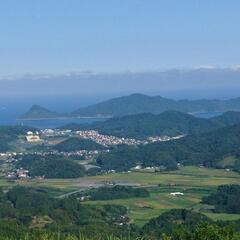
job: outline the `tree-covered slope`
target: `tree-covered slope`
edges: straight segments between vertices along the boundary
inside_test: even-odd
[[[141,164],[144,166],[165,166],[167,170],[176,168],[177,162],[186,165],[197,165],[202,164],[209,167],[217,167],[218,163],[224,157],[238,153],[240,148],[240,124],[232,126],[223,128],[199,135],[190,135],[181,139],[167,142],[158,142],[135,148],[130,148],[126,146],[122,146],[113,150],[109,153],[102,154],[97,160],[98,164],[104,168],[108,169],[125,170],[137,164]]]
[[[122,206],[113,205],[97,206],[82,204],[77,198],[54,198],[50,196],[47,188],[37,188],[17,186],[11,189],[6,193],[1,192],[0,207],[0,215],[1,219],[0,226],[0,235],[7,231],[7,229],[2,229],[4,220],[9,222],[9,236],[15,233],[11,231],[11,224],[15,224],[16,230],[21,228],[30,233],[33,230],[40,230],[51,233],[65,234],[74,234],[76,237],[79,233],[93,237],[101,231],[102,236],[109,234],[110,235],[120,236],[122,234],[126,234],[125,230],[119,226],[119,223],[128,221],[128,217],[124,219],[121,217],[126,215],[127,209]],[[16,239],[21,239],[19,233]],[[35,238],[38,239],[46,239],[44,238]],[[31,238],[23,238],[26,239],[33,239]]]
[[[240,124],[232,126],[223,128],[210,132],[199,135],[188,136],[179,140],[162,143],[155,143],[147,145],[142,149],[143,153],[149,153],[153,152],[158,153],[166,153],[176,161],[181,163],[190,165],[203,164],[210,167],[215,167],[218,161],[225,156],[236,153],[240,146]]]
[[[45,118],[53,118],[61,116],[70,117],[80,117],[78,116],[87,117],[116,117],[136,114],[147,113],[159,114],[165,111],[172,110],[184,112],[188,113],[193,112],[225,111],[236,110],[240,110],[240,98],[238,98],[227,100],[210,100],[206,99],[200,100],[174,100],[166,98],[159,96],[149,96],[142,94],[131,94],[131,95],[110,99],[106,101],[85,107],[79,109],[71,113],[65,114],[60,114],[42,107],[38,105],[33,105],[30,110],[21,116],[20,118],[32,119]]]
[[[78,130],[88,130],[93,129],[98,131],[102,134],[111,135],[122,137],[142,139],[152,136],[164,136],[162,135],[174,136],[182,134],[189,135],[195,134],[199,134],[212,131],[226,126],[230,126],[235,124],[240,123],[240,112],[227,112],[217,117],[209,119],[205,119],[194,117],[193,115],[181,112],[175,111],[165,111],[164,113],[158,114],[145,113],[112,118],[105,121],[84,125],[72,124],[61,127],[65,129]]]
[[[121,116],[134,114],[147,113],[159,114],[160,113],[169,110],[173,110],[185,112],[196,112],[215,111],[219,111],[240,110],[240,98],[233,99],[227,100],[192,100],[194,101],[186,100],[174,100],[165,98],[158,96],[149,96],[142,94],[132,94],[132,95],[111,99],[100,103],[83,108],[78,109],[77,111],[73,112],[73,115],[82,116]]]
[[[226,112],[219,116],[211,118],[210,121],[214,124],[220,127],[220,126],[224,127],[225,126],[229,126],[240,123],[240,112],[236,111],[230,111]]]
[[[44,176],[47,178],[75,178],[84,176],[85,172],[85,171],[84,167],[73,161],[65,159],[62,157],[51,155],[42,156],[34,154],[30,154],[24,156],[18,161],[17,166],[29,170],[29,172],[30,176],[34,177],[39,176]]]
[[[171,234],[175,231],[180,230],[193,230],[198,224],[206,222],[210,223],[212,222],[209,218],[202,214],[192,211],[184,209],[174,209],[160,215],[159,217],[151,219],[142,229],[143,235],[150,236],[151,236],[155,239],[157,239],[161,237],[163,233],[170,234]]]
[[[210,195],[203,198],[203,203],[212,205],[215,207],[214,211],[216,212],[235,213],[240,213],[240,206],[239,202],[240,194],[240,185],[222,185],[224,186],[219,186],[216,192]]]
[[[156,115],[149,113],[133,115],[110,119],[104,122],[93,125],[92,127],[100,132],[100,133],[122,137],[139,138],[146,138],[152,136],[165,136],[163,135],[174,136],[184,134],[198,134],[216,129],[219,125],[205,119],[197,118],[189,114],[184,113],[175,111],[167,111],[160,114]]]
[[[36,119],[53,118],[58,117],[61,115],[56,112],[48,110],[48,109],[38,105],[33,105],[26,113],[19,117],[22,119]]]
[[[21,135],[26,135],[27,131],[32,131],[37,130],[31,127],[21,126],[0,126],[0,152],[4,152],[7,151],[11,149],[10,143],[14,141]]]
[[[59,143],[54,146],[54,150],[55,149],[61,152],[61,151],[68,152],[82,150],[89,150],[87,151],[96,150],[103,150],[104,148],[105,147],[89,139],[77,138],[78,137],[73,137]]]

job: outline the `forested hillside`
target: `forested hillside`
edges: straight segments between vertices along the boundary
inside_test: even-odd
[[[35,129],[31,127],[21,126],[0,126],[0,152],[4,152],[9,150],[12,148],[10,144],[12,142],[17,139],[20,135],[24,135],[28,132],[26,131],[31,131],[35,130]]]
[[[89,150],[87,151],[96,150],[101,150],[105,149],[105,147],[89,139],[77,138],[78,137],[73,137],[59,143],[53,147],[55,149],[61,152],[61,151],[66,152],[84,150]]]
[[[143,139],[153,136],[164,136],[162,135],[174,136],[183,134],[188,135],[195,134],[200,134],[206,132],[212,131],[224,127],[229,126],[240,123],[240,112],[227,112],[217,117],[214,117],[210,119],[204,119],[195,117],[192,115],[181,112],[173,111],[166,111],[157,115],[149,113],[139,114],[112,118],[108,120],[87,125],[82,125],[74,124],[63,126],[63,129],[80,130],[89,130],[93,129],[98,131],[102,134],[111,135],[130,138]]]
[[[77,163],[71,160],[66,159],[63,157],[52,155],[48,155],[42,156],[34,154],[29,154],[22,157],[20,155],[19,160],[17,163],[17,167],[22,167],[20,168],[28,169],[31,177],[35,177],[39,176],[49,178],[74,178],[81,177],[85,175],[85,171],[84,167]]]
[[[203,198],[203,203],[209,204],[215,206],[214,211],[217,212],[236,213],[240,213],[240,206],[239,202],[240,194],[240,185],[222,185],[224,186],[219,186],[216,192],[217,193],[212,193],[212,194]]]
[[[0,226],[0,239],[17,240],[33,239],[34,240],[55,240],[59,239],[64,240],[103,240],[107,239],[112,240],[135,240],[139,239],[144,240],[177,240],[181,239],[200,240],[204,239],[239,240],[239,235],[238,230],[240,226],[240,221],[224,222],[214,222],[204,215],[191,210],[181,209],[174,209],[166,212],[157,217],[152,219],[141,228],[137,227],[134,223],[130,222],[127,216],[127,210],[124,206],[111,205],[107,204],[101,206],[82,204],[77,198],[71,197],[63,199],[54,198],[49,195],[48,189],[44,188],[20,187],[15,187],[6,192],[0,191],[0,215],[1,219]]]
[[[240,100],[239,98],[227,100],[196,100],[192,101],[188,100],[180,100],[178,101],[157,96],[149,96],[142,94],[133,94],[131,95],[112,99],[87,107],[79,109],[72,114],[79,116],[120,116],[136,114],[143,113],[149,113],[158,114],[165,111],[169,110],[173,110],[185,112],[198,112],[219,111],[240,110]]]
[[[178,140],[166,142],[159,142],[150,144],[136,148],[132,148],[125,146],[120,146],[113,151],[102,155],[97,160],[98,164],[104,168],[122,170],[132,167],[137,164],[141,164],[144,166],[165,166],[167,170],[176,168],[177,162],[186,165],[203,165],[209,167],[216,167],[223,158],[230,155],[235,155],[238,153],[240,146],[240,124],[232,126],[219,129],[211,132],[198,135],[190,135],[184,138]],[[238,161],[237,161],[235,166],[239,166]]]

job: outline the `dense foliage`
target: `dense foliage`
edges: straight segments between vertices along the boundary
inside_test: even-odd
[[[133,138],[140,139],[145,139],[152,136],[174,136],[183,134],[188,135],[194,135],[212,131],[223,127],[230,126],[235,124],[240,123],[240,112],[227,112],[217,117],[214,117],[210,119],[203,119],[195,117],[192,115],[180,112],[174,111],[167,111],[157,115],[146,113],[112,118],[108,120],[101,122],[94,123],[86,125],[80,124],[71,124],[63,127],[64,129],[79,130],[88,130],[93,129],[98,131],[103,134],[116,136],[121,137]]]
[[[96,240],[102,239],[117,240],[116,238],[124,240],[144,239],[159,240],[218,240],[235,240],[239,239],[239,234],[235,225],[230,229],[230,223],[217,223],[215,224],[205,216],[199,213],[188,210],[180,209],[173,210],[164,213],[158,217],[151,220],[141,229],[136,228],[133,224],[129,224],[129,220],[127,216],[127,210],[124,206],[109,205],[98,206],[83,204],[76,198],[54,198],[49,195],[48,189],[43,188],[19,187],[13,188],[6,193],[0,192],[0,239],[4,239],[15,240],[15,239],[60,240],[66,239],[71,240]],[[238,227],[240,226],[238,221]]]
[[[81,234],[76,236],[71,234],[65,235],[57,233],[47,233],[43,231],[30,231],[22,230],[22,232],[17,231],[18,235],[12,233],[17,230],[13,226],[8,229],[8,235],[4,232],[0,232],[0,240],[107,240],[156,240],[151,237],[146,236],[142,237],[116,237],[112,235],[102,236],[99,233],[95,236],[88,237]],[[216,225],[212,224],[200,224],[192,231],[175,231],[169,235],[164,234],[157,240],[239,240],[240,234],[230,227],[226,227],[222,228]],[[8,223],[12,225],[14,223]],[[7,224],[4,224],[5,228]],[[2,229],[1,224],[0,229]],[[10,234],[10,229],[12,231]]]
[[[61,152],[68,152],[82,150],[89,150],[87,151],[96,150],[103,150],[104,148],[105,147],[89,139],[86,139],[74,137],[72,138],[70,138],[62,142],[61,142],[54,146],[54,150],[55,149]]]
[[[110,205],[100,206],[98,207],[90,205],[83,205],[77,199],[71,198],[58,199],[50,197],[45,189],[39,189],[20,187],[15,187],[6,194],[1,194],[2,196],[0,202],[1,205],[0,212],[1,219],[9,222],[12,221],[16,226],[16,230],[22,228],[22,227],[30,229],[44,229],[49,232],[57,232],[78,234],[80,232],[89,236],[93,236],[99,234],[100,230],[102,235],[107,234],[111,234],[120,235],[125,233],[124,228],[120,227],[120,223],[127,224],[128,218],[124,217],[126,213],[126,208],[122,206]]]
[[[203,165],[209,167],[217,167],[219,162],[225,157],[231,155],[236,155],[240,148],[240,124],[220,129],[199,135],[191,135],[175,141],[163,142],[158,142],[142,146],[138,148],[134,148],[122,146],[108,153],[102,155],[97,159],[97,163],[105,169],[114,169],[119,171],[126,170],[138,164],[142,164],[144,166],[162,166],[168,169],[176,169],[177,163],[180,163],[186,165]],[[233,169],[237,168],[233,165]]]
[[[92,200],[107,200],[118,199],[135,198],[139,198],[149,197],[150,195],[147,189],[141,188],[135,188],[128,186],[121,186],[117,185],[113,187],[101,187],[97,189],[92,190],[82,193],[81,192],[81,196],[86,196],[86,195]]]
[[[9,151],[11,148],[10,143],[18,138],[18,136],[23,135],[25,135],[27,131],[31,131],[36,130],[30,127],[20,126],[0,126],[0,152],[2,152]]]
[[[101,133],[111,135],[122,137],[135,138],[141,139],[142,138],[146,138],[152,136],[163,136],[167,135],[170,136],[174,136],[184,134],[197,134],[215,129],[217,128],[217,125],[205,119],[200,119],[188,114],[174,111],[168,111],[158,115],[154,115],[149,113],[136,115],[125,116],[123,117],[110,119],[105,122],[99,123],[92,126]]]
[[[126,171],[140,163],[141,161],[140,155],[137,147],[130,146],[124,145],[119,145],[111,150],[109,153],[106,153],[99,155],[96,161],[98,165],[102,168],[106,170],[111,170],[113,169],[119,171]]]
[[[51,154],[43,156],[34,154],[30,154],[28,155],[24,155],[17,164],[17,166],[29,170],[30,176],[44,176],[47,178],[75,178],[84,176],[85,172],[85,171],[84,167],[79,164],[78,163],[71,160],[66,159],[62,157]]]
[[[230,226],[224,227],[223,228],[213,224],[205,223],[201,223],[203,224],[200,224],[195,228],[191,231],[179,230],[181,231],[174,231],[173,233],[166,235],[164,234],[161,239],[164,240],[236,240],[240,239],[240,233],[236,231],[232,228]]]
[[[240,213],[240,206],[239,202],[240,196],[240,185],[224,185],[218,187],[216,192],[210,195],[203,198],[203,203],[214,205],[215,209],[213,210],[216,212],[235,213]]]
[[[163,233],[170,234],[177,230],[191,230],[195,228],[198,224],[205,222],[211,222],[211,220],[204,215],[196,212],[184,209],[174,209],[160,215],[159,217],[151,219],[142,229],[142,233],[143,235],[152,236],[156,238],[160,238]]]

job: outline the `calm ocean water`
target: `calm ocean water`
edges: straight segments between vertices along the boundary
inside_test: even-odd
[[[0,98],[0,125],[22,125],[35,127],[40,128],[57,128],[57,127],[72,123],[77,123],[84,124],[93,122],[98,121],[102,121],[106,119],[94,118],[78,118],[60,119],[38,120],[17,120],[17,118],[27,111],[33,104],[38,104],[51,110],[56,111],[62,113],[69,113],[81,107],[87,106],[96,103],[100,101],[105,100],[105,98],[101,96],[87,97],[77,97],[72,96],[68,97],[62,97],[56,98],[58,97],[37,98],[33,97],[29,98]]]

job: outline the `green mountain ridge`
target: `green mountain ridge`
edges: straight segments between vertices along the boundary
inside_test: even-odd
[[[231,99],[227,100],[215,100],[217,99],[209,100],[205,99],[199,100],[174,100],[166,98],[159,96],[150,96],[142,94],[137,93],[126,96],[115,98],[102,102],[95,104],[82,108],[80,108],[73,112],[68,114],[60,114],[37,105],[32,106],[30,110],[19,118],[32,118],[30,119],[39,118],[46,118],[69,117],[117,117],[144,113],[148,113],[159,114],[165,111],[172,110],[179,111],[187,113],[196,112],[229,111],[240,110],[240,98]]]
[[[205,132],[212,131],[218,129],[222,127],[228,126],[240,123],[240,112],[226,112],[220,116],[209,119],[204,119],[195,117],[192,115],[181,112],[173,111],[167,111],[157,115],[149,113],[146,113],[112,118],[102,122],[93,123],[88,125],[83,125],[73,124],[67,125],[63,127],[64,129],[79,130],[89,130],[93,129],[99,131],[99,133],[107,135],[113,135],[118,137],[122,137],[142,139],[153,136],[164,136],[162,135],[175,136],[181,134],[200,134]]]
[[[20,119],[39,119],[52,118],[56,118],[62,116],[58,113],[53,111],[48,110],[48,109],[38,105],[33,105],[26,113],[21,116],[20,115]]]
[[[240,109],[240,98],[238,98],[227,100],[185,100],[174,100],[166,98],[159,96],[150,96],[142,94],[137,93],[132,95],[115,98],[93,105],[83,108],[82,108],[72,113],[77,116],[93,116],[100,115],[113,116],[111,117],[145,113],[149,113],[158,114],[168,110],[173,110],[180,111],[188,113],[193,112],[223,111],[236,110]]]

